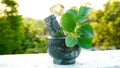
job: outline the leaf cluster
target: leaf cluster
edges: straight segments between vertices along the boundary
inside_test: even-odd
[[[82,6],[78,9],[80,10],[71,9],[67,10],[65,14],[62,15],[60,25],[61,23],[61,26],[66,33],[66,39],[65,37],[66,46],[69,47],[75,47],[73,46],[78,45],[83,48],[87,49],[92,47],[92,43],[91,38],[93,38],[94,35],[92,26],[88,23],[85,21],[87,21],[87,17],[91,11],[92,9],[90,7]]]

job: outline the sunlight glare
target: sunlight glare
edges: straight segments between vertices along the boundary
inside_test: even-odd
[[[79,2],[89,2],[93,5],[90,6],[95,9],[102,9],[102,5],[108,1],[106,0],[73,0],[75,1],[71,0],[17,0],[19,4],[19,13],[23,15],[25,17],[29,17],[39,19],[43,19],[51,14],[50,11],[50,7],[55,4],[59,3],[63,5],[64,5],[65,9],[65,10],[73,6],[75,6],[79,7],[81,3]]]

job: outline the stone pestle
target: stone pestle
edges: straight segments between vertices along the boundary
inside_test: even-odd
[[[50,16],[45,18],[44,20],[46,23],[48,28],[49,34],[50,36],[55,37],[59,37],[57,36],[64,37],[66,35],[64,33],[61,29],[61,28],[56,19],[56,16],[54,14],[50,15]],[[58,34],[59,32],[59,36]]]

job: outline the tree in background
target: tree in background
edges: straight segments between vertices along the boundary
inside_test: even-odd
[[[10,54],[19,53],[23,53],[21,45],[22,41],[23,37],[24,39],[23,32],[24,32],[22,26],[23,24],[21,15],[18,14],[18,9],[17,11],[18,4],[13,0],[2,0],[1,2],[0,0],[0,4],[4,7],[1,9],[0,10],[0,54]]]
[[[24,47],[25,53],[45,53],[46,51],[46,32],[45,28],[46,30],[46,25],[44,21],[43,20],[39,20],[30,18],[24,18],[24,23],[25,21],[24,26],[25,34],[24,32],[25,37],[22,44]]]
[[[116,1],[110,2],[111,1],[107,2],[104,6],[104,10],[99,10],[95,11],[92,13],[91,14],[93,15],[90,15],[90,21],[95,22],[91,24],[93,25],[95,32],[95,38],[93,40],[94,45],[97,47],[99,47],[100,45],[101,49],[105,50],[106,49],[113,49],[113,47],[118,48],[116,49],[120,49],[120,1]]]
[[[56,4],[50,7],[50,12],[55,14],[59,16],[63,15],[64,11],[64,6],[61,4]]]
[[[0,5],[4,6],[2,7],[4,8],[0,9],[0,54],[12,54],[29,53],[42,53],[46,52],[46,40],[45,42],[46,38],[46,32],[48,32],[44,29],[46,29],[46,25],[43,20],[39,20],[30,18],[24,18],[20,15],[19,15],[18,11],[17,7],[18,9],[18,3],[17,3],[13,0],[2,0],[1,2],[0,0]]]

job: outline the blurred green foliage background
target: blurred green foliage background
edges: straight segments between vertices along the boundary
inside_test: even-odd
[[[16,1],[12,0],[2,0],[0,4],[4,5],[3,6],[3,7],[0,11],[0,54],[16,54],[20,53],[18,54],[27,53],[38,53],[42,52],[42,53],[46,52],[46,40],[45,42],[46,36],[46,25],[43,20],[39,20],[28,18],[24,18],[20,15],[19,15],[18,11],[17,7],[18,9],[18,3]]]
[[[120,49],[120,1],[116,1],[110,2],[111,1],[107,2],[104,6],[104,10],[100,10],[94,11],[92,12],[89,18],[91,20],[89,20],[93,26],[95,32],[95,36],[93,40],[93,42],[96,48],[103,49],[101,50],[112,49]]]
[[[30,18],[25,18],[21,16],[23,15],[19,15],[18,10],[18,3],[14,0],[2,0],[1,2],[0,0],[0,4],[3,5],[4,8],[0,10],[0,54],[17,54],[34,53],[46,53],[46,38],[48,34],[47,27],[44,21],[43,20],[39,20]],[[95,36],[93,40],[93,46],[95,50],[101,50],[116,49],[120,49],[120,1],[109,1],[104,5],[104,9],[102,10],[94,10],[88,18],[89,18],[88,22],[93,26],[94,30]],[[64,12],[64,6],[61,4],[57,4],[52,6],[51,5],[50,11],[55,14],[59,16],[61,16]],[[59,11],[55,9],[53,9],[57,7],[59,8]],[[72,8],[76,9],[78,8],[74,6]]]

